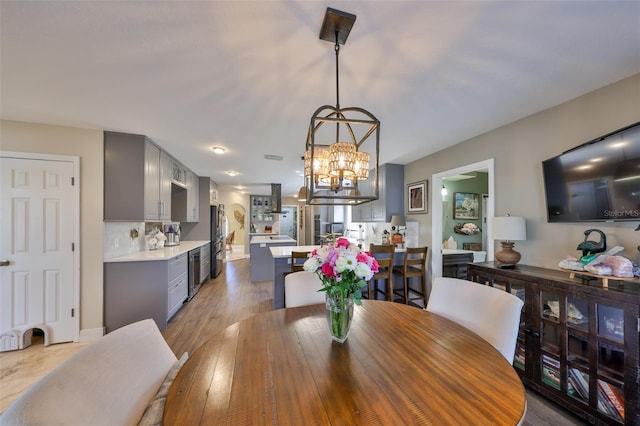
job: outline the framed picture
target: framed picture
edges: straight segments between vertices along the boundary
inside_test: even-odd
[[[427,180],[413,183],[407,185],[408,209],[408,213],[427,213],[427,184]]]
[[[479,219],[479,194],[472,193],[454,192],[454,204],[453,219],[462,219],[475,220]]]

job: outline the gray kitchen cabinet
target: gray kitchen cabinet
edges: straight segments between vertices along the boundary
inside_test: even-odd
[[[200,259],[201,263],[200,268],[200,284],[201,284],[210,278],[211,266],[211,244],[206,244],[200,248]]]
[[[157,146],[146,136],[113,132],[104,132],[104,221],[123,221],[170,220],[171,206],[171,171],[172,161],[171,157]]]
[[[104,323],[107,333],[125,325],[148,318],[153,318],[160,330],[164,330],[167,326],[168,321],[179,309],[187,298],[188,286],[187,271],[188,263],[187,254],[185,253],[168,260],[146,261],[110,262],[104,263]]]
[[[379,167],[378,175],[379,195],[379,199],[352,208],[352,222],[389,222],[391,215],[404,215],[404,166],[396,164],[385,164]],[[371,191],[372,182],[369,180],[358,183],[363,186],[362,193],[366,193]],[[372,172],[369,176],[373,176]]]
[[[168,261],[168,304],[167,321],[169,321],[181,307],[184,302],[188,297],[188,253],[184,253],[174,258],[173,258]]]
[[[163,207],[158,212],[158,219],[164,221],[171,221],[171,185],[172,165],[173,159],[166,151],[160,150],[160,165],[159,188],[159,194],[158,205]],[[156,216],[150,211],[149,218],[151,219]]]
[[[194,173],[187,169],[187,222],[199,222],[199,178]]]
[[[352,207],[352,222],[367,222],[371,221],[372,202],[368,202],[366,203]],[[370,173],[370,178],[364,181],[360,181],[358,184],[361,194],[368,194],[372,193],[372,185],[373,173]]]
[[[199,177],[189,170],[185,169],[185,187],[175,185],[175,180],[172,190],[171,216],[173,221],[188,222],[199,222],[200,214],[200,210],[199,201],[200,197],[199,192]]]

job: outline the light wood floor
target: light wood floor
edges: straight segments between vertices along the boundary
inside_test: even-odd
[[[268,282],[251,283],[249,276],[249,259],[242,259],[225,263],[225,270],[215,279],[209,281],[203,285],[199,293],[176,314],[163,334],[169,345],[178,358],[185,352],[192,353],[209,338],[214,338],[228,326],[251,315],[272,309],[272,283]],[[4,410],[9,403],[29,386],[69,356],[89,343],[73,343],[53,345],[44,348],[41,341],[34,341],[33,346],[21,351],[0,353],[0,411]],[[527,391],[528,412],[524,425],[531,426],[565,426],[586,424],[566,411],[531,391]]]

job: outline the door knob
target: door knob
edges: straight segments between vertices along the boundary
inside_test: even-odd
[[[10,266],[10,261],[8,260],[2,259],[4,260],[0,260],[0,267],[5,266]]]

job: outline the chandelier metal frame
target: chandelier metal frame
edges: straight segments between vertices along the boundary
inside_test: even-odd
[[[306,204],[319,205],[358,205],[379,199],[378,175],[379,159],[380,121],[371,113],[362,108],[356,107],[341,108],[339,101],[339,56],[340,44],[344,44],[357,16],[327,7],[320,34],[320,39],[334,42],[336,61],[336,106],[324,105],[317,109],[311,117],[305,148],[305,172]],[[335,138],[330,145],[317,136],[325,124],[336,124]],[[367,193],[361,193],[363,180],[371,180]],[[333,155],[331,164],[340,166],[329,169],[329,150]],[[349,135],[341,140],[341,128],[343,134]],[[338,160],[334,155],[341,155]],[[365,143],[369,149],[365,151]]]

